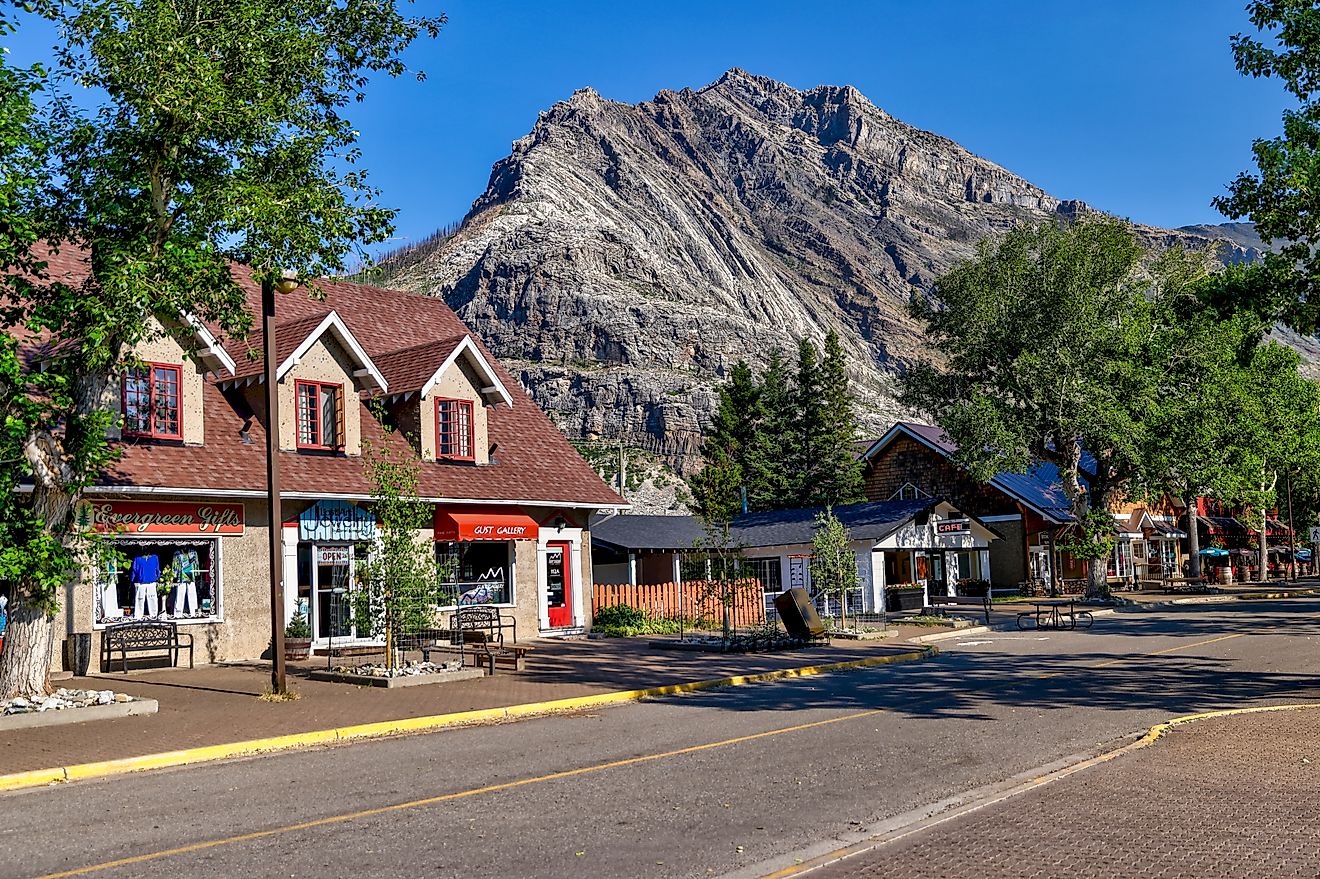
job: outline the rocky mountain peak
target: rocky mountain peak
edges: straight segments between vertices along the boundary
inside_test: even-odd
[[[877,430],[900,413],[892,398],[891,377],[926,350],[926,340],[904,311],[913,290],[929,292],[937,275],[973,254],[977,241],[1016,225],[1089,210],[1081,201],[1064,201],[941,136],[909,126],[887,114],[851,86],[825,85],[803,90],[734,67],[705,88],[662,92],[637,105],[614,102],[586,88],[550,108],[496,166],[457,234],[384,264],[387,283],[444,297],[512,368],[539,402],[573,438],[618,440],[655,453],[683,470],[693,466],[715,399],[713,387],[739,358],[760,365],[775,350],[791,354],[802,337],[820,341],[831,329],[841,334],[868,430]],[[1148,241],[1206,249],[1220,244],[1194,231],[1142,229]],[[1230,243],[1231,256],[1243,257],[1246,249]]]

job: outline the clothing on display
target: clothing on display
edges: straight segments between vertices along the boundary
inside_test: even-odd
[[[173,615],[177,617],[198,614],[197,581],[200,570],[198,554],[196,549],[185,549],[174,552],[171,564],[171,572],[174,584],[173,607]]]
[[[159,615],[159,599],[157,588],[160,566],[156,555],[144,555],[133,558],[130,579],[134,586],[134,618],[146,616],[155,617]]]

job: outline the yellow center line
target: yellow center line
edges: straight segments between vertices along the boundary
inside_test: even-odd
[[[158,860],[163,858],[325,826],[506,790],[543,782],[564,779],[615,768],[630,766],[815,728],[886,713],[887,709],[874,709],[833,718],[799,724],[728,739],[680,748],[668,751],[618,760],[404,802],[191,844],[44,875],[36,879],[60,879]]]
[[[891,709],[884,708],[865,711],[662,752],[617,760],[445,794],[434,796],[200,842],[43,875],[35,879],[64,879],[255,840],[387,814],[540,783],[576,777],[611,769],[641,764],[801,731],[888,713]],[[1247,635],[1254,632],[1239,632],[1143,654],[1136,654],[1086,667],[1099,668],[1201,646]],[[908,707],[941,698],[946,694],[941,693],[907,703]],[[1037,675],[1031,679],[1048,679],[1070,673],[1062,671]],[[980,689],[999,689],[1012,682],[1005,681],[1003,685]]]

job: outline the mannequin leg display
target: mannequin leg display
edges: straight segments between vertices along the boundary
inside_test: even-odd
[[[117,582],[111,580],[101,585],[101,614],[103,619],[117,619],[122,617],[122,610],[119,604]]]
[[[159,612],[159,600],[157,592],[157,583],[135,583],[134,618],[141,618],[145,616],[156,617]]]
[[[173,616],[180,617],[191,615],[196,615],[198,611],[198,603],[195,583],[191,581],[180,581],[175,585]]]

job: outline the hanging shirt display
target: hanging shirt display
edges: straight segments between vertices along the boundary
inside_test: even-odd
[[[197,580],[200,570],[197,549],[183,549],[175,552],[171,564],[171,572],[174,585],[173,606],[172,613],[175,618],[199,613],[197,594]]]
[[[155,617],[159,615],[159,598],[157,590],[157,583],[159,579],[159,561],[156,555],[142,555],[134,558],[132,564],[130,578],[134,586],[134,618],[146,616]]]

